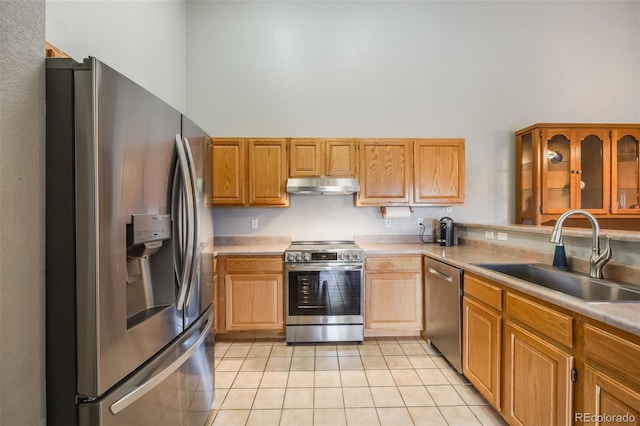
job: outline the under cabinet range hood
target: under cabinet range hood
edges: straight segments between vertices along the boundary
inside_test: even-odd
[[[288,178],[286,189],[289,194],[311,195],[315,194],[326,195],[346,195],[356,193],[361,189],[357,178],[314,177],[307,178]]]

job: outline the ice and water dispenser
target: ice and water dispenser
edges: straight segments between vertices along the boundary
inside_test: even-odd
[[[132,216],[132,223],[127,225],[127,324],[129,329],[172,304],[175,297],[173,293],[173,267],[171,241],[171,216],[167,214],[137,214]]]

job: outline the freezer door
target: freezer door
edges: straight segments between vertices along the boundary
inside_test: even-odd
[[[213,348],[211,328],[213,317],[213,311],[211,307],[181,336],[132,376],[117,386],[101,399],[90,403],[84,403],[79,406],[80,425],[93,426],[121,426],[126,425],[147,426],[200,426],[204,425],[210,412],[214,397],[213,364]]]
[[[76,244],[78,395],[80,400],[99,397],[171,342],[184,330],[183,313],[177,306],[178,288],[174,270],[174,247],[177,243],[171,224],[175,219],[171,210],[171,198],[176,160],[176,135],[180,134],[181,121],[180,113],[146,90],[96,59],[92,57],[83,68],[75,71],[75,111],[76,133],[75,150]]]

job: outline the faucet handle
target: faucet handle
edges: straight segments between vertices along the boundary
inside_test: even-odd
[[[606,252],[607,259],[610,259],[612,255],[611,246],[611,235],[605,235],[605,247],[602,253],[605,254]]]

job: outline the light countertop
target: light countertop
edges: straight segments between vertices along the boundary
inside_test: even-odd
[[[510,256],[471,246],[461,246],[443,247],[437,244],[406,243],[398,242],[359,242],[358,245],[365,251],[365,256],[370,255],[426,255],[430,257],[492,280],[505,286],[583,315],[590,318],[640,336],[640,303],[588,303],[580,299],[493,271],[474,265],[478,263],[526,263],[527,259],[520,257]],[[282,255],[284,251],[289,245],[289,241],[272,241],[266,240],[249,244],[244,241],[237,241],[239,244],[217,244],[214,248],[210,243],[205,249],[203,254],[216,255]]]

